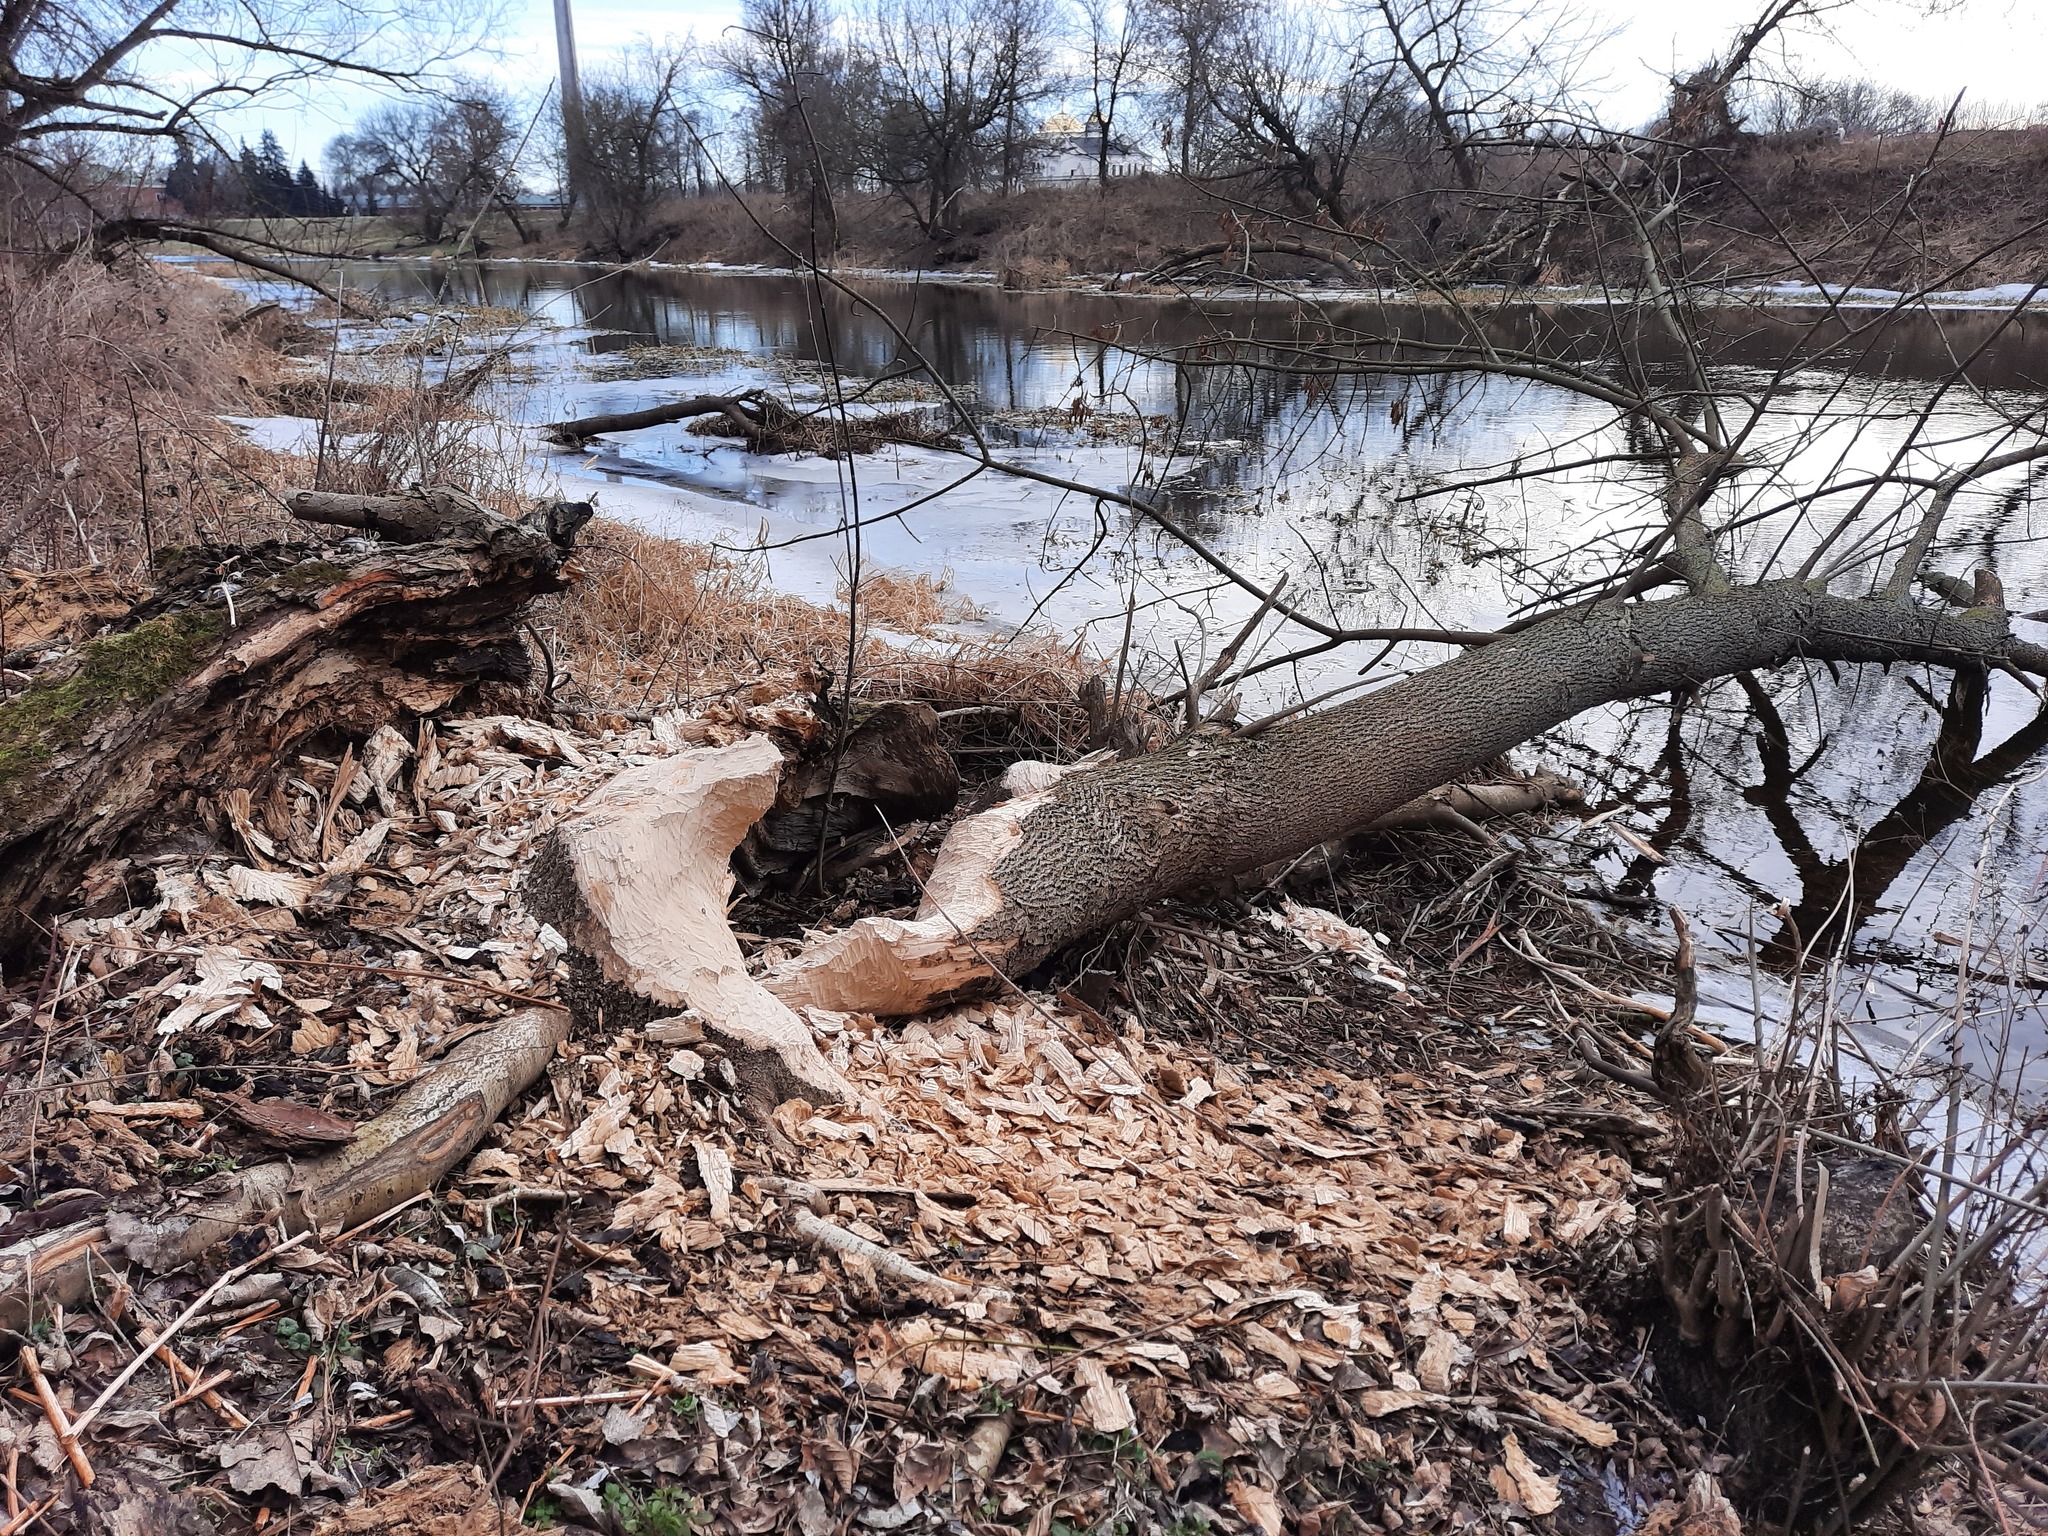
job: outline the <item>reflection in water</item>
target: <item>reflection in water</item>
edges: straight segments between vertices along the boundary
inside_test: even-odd
[[[1767,961],[1789,966],[1801,951],[1823,955],[1838,946],[1844,934],[1858,934],[1917,854],[1969,813],[1981,795],[2010,778],[2048,743],[2048,705],[1992,749],[1980,755],[1989,681],[1982,667],[1955,670],[1940,715],[1940,727],[1917,783],[1841,856],[1826,859],[1814,849],[1791,806],[1790,793],[1800,776],[1820,758],[1819,748],[1796,770],[1791,765],[1790,739],[1781,715],[1754,679],[1743,679],[1758,718],[1765,777],[1744,796],[1764,809],[1800,877],[1800,897],[1763,951]]]
[[[1493,626],[1555,581],[1588,575],[1597,543],[1641,518],[1651,486],[1626,462],[1540,484],[1513,478],[1525,460],[1647,450],[1596,406],[1537,384],[1463,376],[1308,379],[1253,367],[1185,366],[1223,335],[1281,340],[1297,322],[1288,304],[1198,305],[1124,296],[870,282],[819,300],[796,278],[643,271],[597,276],[553,266],[426,267],[356,264],[346,281],[397,298],[492,303],[590,329],[577,345],[600,354],[650,341],[816,360],[833,353],[853,375],[878,376],[909,364],[894,322],[951,385],[988,412],[1085,404],[1169,419],[1197,453],[1174,461],[1163,484],[1178,515],[1241,567],[1267,579],[1285,570],[1339,622]],[[1804,668],[1716,685],[1691,698],[1599,710],[1553,735],[1540,753],[1639,810],[1636,828],[1670,865],[1617,846],[1598,874],[1628,911],[1651,899],[1678,901],[1738,956],[1754,939],[1767,963],[1783,964],[1800,943],[1824,954],[1848,931],[1906,997],[1953,957],[1936,941],[1988,887],[2025,898],[2048,833],[2048,793],[2027,785],[1994,827],[1988,794],[2048,743],[2048,717],[2009,679],[1908,668]],[[1160,623],[1228,633],[1246,616],[1233,594],[1187,595],[1212,579],[1148,529],[1119,522],[1100,575],[1068,580],[1068,567],[1099,535],[1092,506],[998,517],[983,502],[935,504],[917,535],[878,527],[870,558],[954,566],[964,594],[1014,622],[1061,582],[1045,621],[1117,633],[1127,604],[1148,596]],[[1730,515],[1832,476],[1883,463],[1939,380],[2002,324],[1994,312],[1896,316],[1881,347],[1787,393],[1777,439],[1756,446],[1783,470],[1739,479],[1719,512]],[[735,498],[813,529],[837,518],[837,484],[670,432],[617,443],[599,469]],[[1936,563],[1952,571],[1992,562],[2012,592],[2048,598],[2048,551],[2031,522],[2047,469],[1990,483],[1963,508]],[[1971,384],[1939,401],[1934,438],[1961,453],[2010,408],[2036,408],[2048,373],[2048,312],[2010,322],[1972,365]],[[1717,313],[1716,362],[1736,378],[1862,321],[1732,307]],[[1558,304],[1506,307],[1488,320],[1497,340],[1589,350],[1604,343],[1610,312]],[[1332,321],[1425,340],[1451,336],[1453,320],[1432,305],[1330,304]],[[1338,656],[1272,677],[1283,689],[1318,692],[1358,663]],[[658,382],[608,386],[602,409],[640,405],[674,390]],[[1742,570],[1759,571],[1780,550],[1763,536],[1735,551]],[[1444,482],[1480,469],[1499,478],[1483,489],[1443,495]],[[1659,336],[1633,337],[1647,367],[1659,364]],[[1180,629],[1155,637],[1165,676]],[[867,496],[886,506],[891,487],[871,475]]]

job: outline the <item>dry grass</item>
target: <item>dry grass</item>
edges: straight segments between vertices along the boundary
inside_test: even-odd
[[[552,632],[557,665],[572,677],[576,696],[594,708],[638,711],[699,704],[722,695],[755,690],[763,697],[812,689],[844,673],[849,619],[844,605],[828,607],[774,591],[759,568],[712,550],[601,521],[585,532],[574,591],[550,602],[543,622]],[[942,711],[992,705],[976,722],[982,732],[995,725],[1042,751],[1077,750],[1087,730],[1076,692],[1091,668],[1070,649],[1043,640],[953,641],[941,629],[972,612],[928,574],[878,573],[863,578],[858,609],[855,691],[860,698],[922,700]],[[900,644],[903,634],[923,639],[915,649]]]
[[[227,543],[274,533],[282,514],[265,489],[264,456],[216,415],[250,408],[251,392],[279,366],[256,324],[234,328],[237,305],[202,281],[143,262],[108,267],[79,257],[50,268],[16,260],[0,263],[0,512],[0,564],[43,571],[90,565],[128,574],[146,568],[150,548],[199,542]]]
[[[391,368],[360,372],[347,400],[328,402],[318,416],[320,427],[312,462],[298,461],[299,481],[319,489],[371,495],[398,494],[415,485],[459,486],[487,506],[515,517],[527,509],[526,445],[520,434],[475,407],[472,396],[494,361],[488,357],[473,368],[453,374],[444,382],[430,381],[419,359]]]

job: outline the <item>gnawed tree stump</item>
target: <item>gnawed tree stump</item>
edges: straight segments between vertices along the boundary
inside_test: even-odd
[[[783,772],[782,753],[767,736],[757,734],[725,748],[694,752],[620,773],[549,837],[528,873],[523,898],[528,911],[557,928],[571,943],[569,975],[563,989],[582,1021],[614,1032],[687,1010],[700,1019],[707,1036],[726,1050],[742,1082],[770,1107],[790,1097],[825,1103],[853,1098],[852,1089],[820,1053],[805,1022],[749,975],[725,911],[732,886],[729,859],[744,835],[774,804]]]
[[[91,864],[168,834],[193,820],[200,801],[254,786],[322,732],[364,737],[392,719],[438,711],[484,682],[527,683],[530,663],[515,626],[531,599],[564,586],[561,568],[590,509],[582,504],[553,505],[517,522],[490,512],[457,491],[429,489],[385,499],[298,492],[290,505],[300,519],[376,530],[383,538],[330,547],[271,544],[241,551],[187,550],[160,563],[160,590],[106,634],[41,668],[24,690],[0,706],[0,957],[32,944],[42,919],[68,902]]]

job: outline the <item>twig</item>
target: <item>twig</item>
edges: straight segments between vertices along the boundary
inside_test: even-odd
[[[213,1281],[158,1337],[156,1341],[133,1359],[99,1395],[71,1426],[71,1433],[76,1434],[92,1421],[111,1399],[189,1322],[204,1309],[205,1305],[227,1285],[306,1240],[312,1234],[308,1230],[288,1238],[248,1261],[225,1272]],[[32,1362],[32,1352],[24,1350],[24,1358]],[[89,1474],[83,1480],[90,1486]]]
[[[55,1434],[81,1485],[87,1488],[94,1486],[95,1474],[77,1438],[77,1425],[69,1422],[41,1370],[36,1352],[32,1347],[24,1347],[20,1353],[21,1363],[32,1384],[36,1396]],[[90,1411],[77,1422],[81,1425],[90,1415]]]
[[[17,1533],[25,1530],[57,1503],[60,1495],[53,1493],[40,1503],[29,1507],[8,1521],[5,1526],[0,1526],[0,1536],[13,1536]]]
[[[927,1270],[896,1253],[816,1215],[805,1206],[793,1205],[786,1209],[786,1219],[793,1232],[808,1241],[842,1255],[863,1258],[880,1273],[905,1284],[937,1289],[957,1299],[973,1295],[974,1287]]]
[[[146,1346],[155,1346],[152,1352],[160,1354],[176,1385],[182,1388],[195,1386],[199,1379],[198,1371],[187,1365],[170,1348],[161,1345],[159,1338],[153,1331],[145,1327],[137,1330],[138,1339]],[[234,1429],[249,1428],[250,1421],[233,1404],[222,1398],[214,1388],[217,1384],[188,1394],[225,1419]]]
[[[494,1411],[500,1412],[547,1407],[565,1407],[637,1402],[648,1396],[648,1392],[644,1389],[593,1393],[500,1399],[494,1406]],[[652,1396],[666,1396],[672,1392],[676,1383],[657,1384]]]
[[[565,1012],[571,1011],[567,1004],[497,987],[456,974],[437,973],[290,957],[266,957],[269,963],[311,967],[380,976],[422,980],[455,985],[531,1006],[554,1009]]]
[[[217,1397],[217,1388],[233,1380],[238,1372],[228,1369],[202,1381],[195,1382],[165,1404],[163,1411],[167,1412],[194,1401],[204,1401],[210,1397]]]

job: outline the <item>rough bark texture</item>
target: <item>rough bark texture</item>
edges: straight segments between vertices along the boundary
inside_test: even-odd
[[[2002,607],[1943,612],[1898,601],[1843,599],[1787,580],[1644,603],[1605,605],[1553,619],[1353,701],[1246,738],[1197,732],[1163,752],[1066,776],[1051,788],[963,821],[950,833],[917,920],[867,919],[814,946],[769,982],[785,1002],[898,1014],[914,1012],[1029,968],[1071,941],[1157,901],[1354,832],[1427,791],[1599,704],[1683,690],[1734,672],[1774,668],[1802,655],[1846,662],[1996,660],[2017,654]]]
[[[324,731],[363,737],[393,718],[438,710],[480,681],[526,682],[527,655],[515,629],[517,615],[535,595],[561,588],[560,569],[588,507],[552,507],[518,523],[488,512],[455,493],[429,491],[403,498],[346,498],[348,509],[303,492],[298,515],[313,521],[331,515],[417,541],[440,506],[455,526],[438,541],[331,548],[269,545],[239,552],[185,551],[159,561],[159,595],[132,611],[113,633],[80,646],[0,707],[0,956],[17,952],[37,934],[37,918],[69,899],[89,865],[189,820],[200,799],[258,784],[275,764]]]
[[[459,1043],[409,1085],[392,1107],[361,1125],[351,1145],[313,1162],[280,1161],[228,1176],[191,1206],[169,1212],[112,1211],[0,1249],[0,1327],[23,1331],[35,1316],[56,1304],[75,1305],[93,1282],[128,1260],[155,1271],[179,1267],[257,1222],[281,1221],[289,1233],[313,1229],[325,1234],[346,1230],[429,1188],[469,1155],[490,1125],[541,1073],[569,1032],[569,1015],[561,1009],[526,1009]]]
[[[564,934],[572,945],[570,997],[580,1017],[611,1032],[687,1008],[700,1020],[708,1037],[727,1050],[741,1079],[773,1105],[788,1097],[834,1102],[854,1097],[851,1088],[820,1054],[805,1023],[750,976],[725,914],[733,880],[728,860],[744,835],[775,801],[783,767],[781,752],[765,735],[624,771],[550,836],[528,875],[524,893],[526,909]]]

